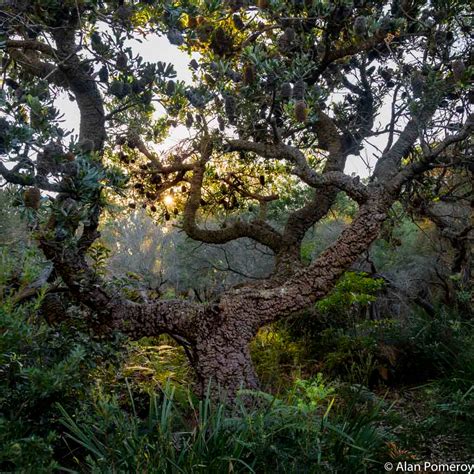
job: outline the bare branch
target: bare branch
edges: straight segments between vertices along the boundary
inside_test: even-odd
[[[35,40],[12,40],[10,39],[6,41],[6,45],[7,49],[10,48],[15,48],[27,50],[32,50],[40,52],[49,56],[52,58],[58,58],[58,51],[49,45]]]
[[[339,171],[328,171],[321,174],[313,170],[309,165],[303,153],[295,147],[283,144],[274,144],[248,141],[237,139],[227,141],[230,147],[228,151],[248,151],[253,152],[265,158],[279,160],[286,159],[295,165],[293,172],[307,184],[312,187],[319,188],[332,185],[345,192],[358,202],[364,202],[367,198],[367,188],[356,178],[350,177]],[[332,163],[328,168],[334,167]],[[336,158],[335,162],[339,162]]]
[[[468,116],[465,124],[460,132],[448,136],[431,151],[423,156],[421,160],[413,163],[407,166],[398,173],[393,179],[391,185],[394,187],[398,187],[408,180],[428,170],[437,163],[437,158],[439,158],[442,152],[446,150],[449,146],[462,141],[470,137],[474,128],[474,115],[472,114]]]
[[[267,223],[257,220],[250,222],[244,221],[239,219],[231,225],[222,229],[203,229],[198,226],[196,220],[197,215],[200,205],[205,163],[201,162],[195,166],[191,182],[191,187],[189,195],[184,211],[183,228],[189,237],[202,242],[217,244],[225,243],[243,237],[248,237],[270,248],[276,252],[280,248],[281,235]]]

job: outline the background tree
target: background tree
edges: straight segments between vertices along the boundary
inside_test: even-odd
[[[436,169],[462,169],[472,173],[472,157],[467,141],[472,130],[468,85],[473,71],[467,2],[389,1],[385,2],[259,1],[255,4],[246,2],[75,2],[11,1],[2,7],[4,88],[2,97],[5,114],[1,123],[1,150],[5,158],[0,170],[5,181],[26,187],[22,199],[31,216],[40,247],[75,297],[94,310],[99,317],[91,322],[100,331],[120,330],[133,338],[168,333],[185,345],[196,374],[198,392],[214,379],[233,396],[241,385],[254,388],[258,385],[247,347],[260,327],[309,307],[325,295],[376,238],[394,203],[415,183],[425,183]],[[204,303],[180,299],[135,303],[112,291],[88,264],[86,254],[99,235],[100,214],[112,190],[126,196],[132,209],[142,205],[164,222],[174,219],[193,240],[220,245],[245,237],[272,251],[276,264],[265,280],[229,290]],[[190,63],[195,81],[191,88],[176,80],[172,65],[144,63],[127,45],[127,39],[156,31],[166,33],[170,42],[201,54]],[[301,259],[301,245],[308,230],[328,213],[341,191],[359,205],[356,216],[333,243],[308,263]],[[344,173],[349,158],[362,152],[367,141],[380,134],[387,137],[368,182]],[[79,137],[70,137],[61,129],[53,98],[64,89],[78,105],[81,117]],[[179,122],[191,129],[191,138],[163,155],[150,147]],[[155,102],[164,106],[169,117],[154,122],[152,115]],[[276,225],[271,216],[284,210],[287,218]],[[131,183],[125,191],[125,177],[116,168],[126,169]],[[375,118],[387,114],[380,127]]]

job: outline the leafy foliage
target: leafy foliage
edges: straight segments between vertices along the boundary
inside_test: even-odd
[[[2,471],[35,472],[48,472],[58,467],[61,450],[59,416],[55,403],[60,402],[65,406],[74,407],[84,399],[90,386],[93,382],[89,376],[99,363],[111,362],[118,357],[112,345],[109,346],[93,340],[86,334],[72,324],[58,328],[50,328],[38,318],[38,310],[41,303],[41,298],[36,301],[25,305],[14,307],[10,301],[4,301],[0,308],[0,323],[2,330],[0,336],[0,365],[1,381],[0,411],[1,415],[0,430],[0,465]]]
[[[363,273],[346,272],[336,285],[330,295],[317,302],[316,309],[323,313],[342,313],[348,310],[351,306],[356,305],[366,306],[371,302],[376,301],[376,294],[380,291],[384,284],[383,279],[372,278]]]
[[[98,399],[91,412],[71,416],[62,408],[62,421],[68,430],[70,442],[87,449],[86,469],[95,472],[108,472],[111,466],[118,471],[155,470],[159,472],[222,472],[230,469],[236,472],[317,472],[332,472],[337,469],[365,472],[374,462],[370,457],[383,441],[383,435],[376,429],[377,409],[355,415],[351,410],[330,420],[331,402],[328,398],[332,392],[319,377],[316,381],[298,383],[289,400],[279,400],[262,393],[244,393],[260,400],[260,408],[248,409],[242,403],[232,414],[224,404],[212,404],[208,396],[196,405],[190,397],[184,406],[176,404],[169,386],[161,396],[151,394],[148,416],[139,420],[135,412],[127,413],[120,408],[116,399]]]

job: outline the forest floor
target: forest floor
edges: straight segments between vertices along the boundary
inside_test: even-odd
[[[392,431],[402,441],[403,447],[393,446],[394,454],[416,461],[428,461],[432,463],[461,462],[472,461],[474,457],[472,442],[466,435],[458,430],[453,429],[455,425],[454,419],[447,416],[440,419],[439,406],[436,402],[436,398],[433,394],[432,383],[419,386],[403,387],[387,390],[387,387],[376,389],[376,394],[384,399],[390,408],[387,418]]]

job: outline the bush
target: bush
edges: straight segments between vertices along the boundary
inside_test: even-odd
[[[474,331],[471,324],[444,308],[440,308],[435,318],[430,318],[422,313],[414,315],[406,321],[392,320],[367,321],[356,324],[354,328],[340,329],[327,329],[321,332],[314,345],[317,349],[315,356],[323,360],[325,370],[334,376],[338,376],[351,383],[359,383],[370,386],[380,382],[391,384],[402,384],[419,383],[437,378],[454,377],[458,382],[460,389],[465,391],[469,389],[474,378],[474,355],[471,349]]]
[[[73,325],[52,328],[37,320],[37,314],[41,298],[33,302],[19,306],[13,306],[10,301],[4,301],[0,308],[0,405],[0,471],[47,472],[58,466],[59,452],[63,446],[59,437],[62,428],[59,422],[58,402],[68,407],[73,407],[86,398],[88,390],[93,381],[90,377],[91,372],[100,363],[106,360],[111,361],[117,356],[112,347],[90,338]]]
[[[312,309],[280,323],[276,326],[286,330],[293,339],[304,339],[304,345],[308,346],[310,350],[317,349],[321,332],[329,328],[345,329],[352,328],[358,323],[366,319],[371,304],[376,300],[378,292],[383,288],[384,283],[382,279],[371,278],[365,272],[345,272],[329,295],[317,302]]]
[[[160,396],[151,393],[148,416],[141,419],[135,410],[130,413],[123,410],[115,397],[100,396],[89,410],[79,410],[72,414],[63,409],[62,421],[68,430],[67,440],[72,451],[82,447],[86,453],[78,463],[80,468],[88,472],[158,472],[174,473],[271,472],[300,473],[327,472],[366,472],[377,463],[374,459],[383,446],[384,437],[377,427],[378,409],[354,411],[354,403],[344,412],[331,416],[331,408],[334,402],[333,389],[326,386],[320,375],[316,380],[298,383],[286,399],[277,399],[265,393],[242,392],[243,398],[236,405],[212,404],[208,397],[197,404],[189,396],[185,404],[175,402],[173,390],[169,385]],[[249,396],[257,403],[248,409]],[[133,397],[130,403],[134,406]]]
[[[294,379],[301,376],[302,369],[305,364],[305,358],[306,352],[304,346],[292,338],[289,332],[284,327],[270,326],[261,329],[254,340],[251,344],[251,352],[252,358],[255,368],[263,389],[274,393],[278,393],[287,388],[293,383]]]

